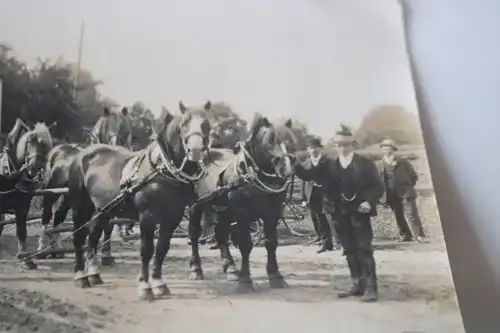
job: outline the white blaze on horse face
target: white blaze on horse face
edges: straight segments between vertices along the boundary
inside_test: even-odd
[[[285,157],[284,158],[284,175],[282,176],[288,177],[292,175],[293,174],[293,170],[291,160],[289,155],[285,144],[284,143],[280,143],[280,147]]]
[[[188,160],[196,162],[200,161],[203,157],[204,143],[204,139],[203,134],[202,125],[205,119],[201,117],[193,117],[190,121],[187,130],[183,139],[184,141],[184,146],[185,150]]]

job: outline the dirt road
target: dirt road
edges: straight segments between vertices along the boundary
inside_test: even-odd
[[[257,290],[252,294],[236,294],[234,282],[226,281],[220,272],[221,264],[217,252],[202,248],[205,276],[205,281],[191,281],[187,279],[188,273],[187,262],[189,250],[185,239],[175,239],[165,266],[166,280],[173,295],[168,299],[145,303],[136,301],[136,278],[139,265],[138,250],[119,242],[114,243],[114,251],[119,254],[116,266],[101,270],[105,285],[85,290],[73,286],[72,257],[56,261],[39,261],[39,271],[24,271],[14,264],[15,237],[7,231],[0,240],[0,332],[7,332],[149,332],[173,332],[177,333],[201,331],[209,333],[250,332],[357,332],[370,333],[463,332],[460,315],[457,308],[446,254],[441,244],[415,244],[405,245],[379,242],[376,254],[380,284],[380,302],[375,304],[363,304],[355,300],[338,300],[335,292],[349,286],[347,267],[339,251],[316,255],[314,247],[299,245],[281,246],[278,251],[281,269],[289,284],[289,289],[270,291],[265,274],[266,249],[259,247],[255,248],[252,257],[253,275]],[[233,250],[237,260],[239,256],[238,250]],[[32,237],[31,246],[36,246]]]

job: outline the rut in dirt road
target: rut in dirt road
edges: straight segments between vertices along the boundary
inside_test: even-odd
[[[30,291],[23,289],[12,290],[4,288],[0,288],[0,331],[4,332],[29,333],[27,332],[58,333],[78,333],[95,332],[109,324],[113,324],[113,319],[105,316],[109,313],[106,309],[96,306],[92,306],[88,308],[84,309],[72,304],[63,302],[48,295],[37,291]]]

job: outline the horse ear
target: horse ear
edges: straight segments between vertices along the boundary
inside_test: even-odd
[[[121,111],[122,115],[127,116],[128,116],[128,109],[125,107],[123,107]]]
[[[206,111],[207,111],[211,109],[212,108],[212,104],[210,100],[209,100],[205,103],[204,108]]]
[[[183,103],[182,101],[179,101],[179,108],[182,114],[184,114],[186,112],[187,108]]]
[[[285,125],[286,127],[291,129],[293,124],[292,121],[292,120],[290,117],[285,123]]]
[[[19,138],[21,131],[23,128],[23,124],[21,120],[19,119],[17,119],[14,125],[14,126],[7,136],[7,140],[10,145],[14,145],[18,138]]]
[[[106,117],[110,115],[110,111],[108,107],[105,107],[103,111],[104,116]]]
[[[260,113],[256,112],[251,126],[250,128],[250,132],[252,136],[256,134],[259,130],[260,128],[265,127],[270,127],[271,125],[267,117],[261,115]]]

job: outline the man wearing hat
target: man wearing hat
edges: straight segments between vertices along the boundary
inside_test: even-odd
[[[418,179],[418,175],[409,161],[395,156],[397,149],[395,142],[391,139],[385,139],[380,144],[384,155],[381,161],[378,162],[379,173],[384,185],[385,194],[381,202],[388,205],[394,213],[401,237],[400,241],[410,241],[414,239],[420,242],[425,241],[425,235],[416,202],[417,195],[414,187]]]
[[[325,185],[325,200],[333,203],[333,209],[332,213],[333,219],[336,223],[336,228],[350,272],[352,283],[350,290],[338,294],[339,297],[360,297],[363,302],[375,302],[378,298],[378,290],[376,268],[372,247],[373,233],[370,218],[377,215],[376,205],[383,193],[383,186],[380,180],[375,164],[370,160],[354,152],[354,139],[351,130],[345,126],[341,126],[340,130],[336,132],[334,141],[339,155],[334,161],[330,175],[330,180]]]
[[[332,232],[326,215],[323,210],[323,185],[320,178],[321,171],[326,165],[328,161],[326,155],[321,151],[323,147],[320,137],[314,137],[309,140],[307,147],[307,151],[309,155],[307,171],[299,165],[299,169],[296,175],[304,181],[303,190],[304,199],[308,204],[312,221],[317,237],[314,243],[319,243],[321,246],[317,253],[332,251],[335,247],[332,240]]]

